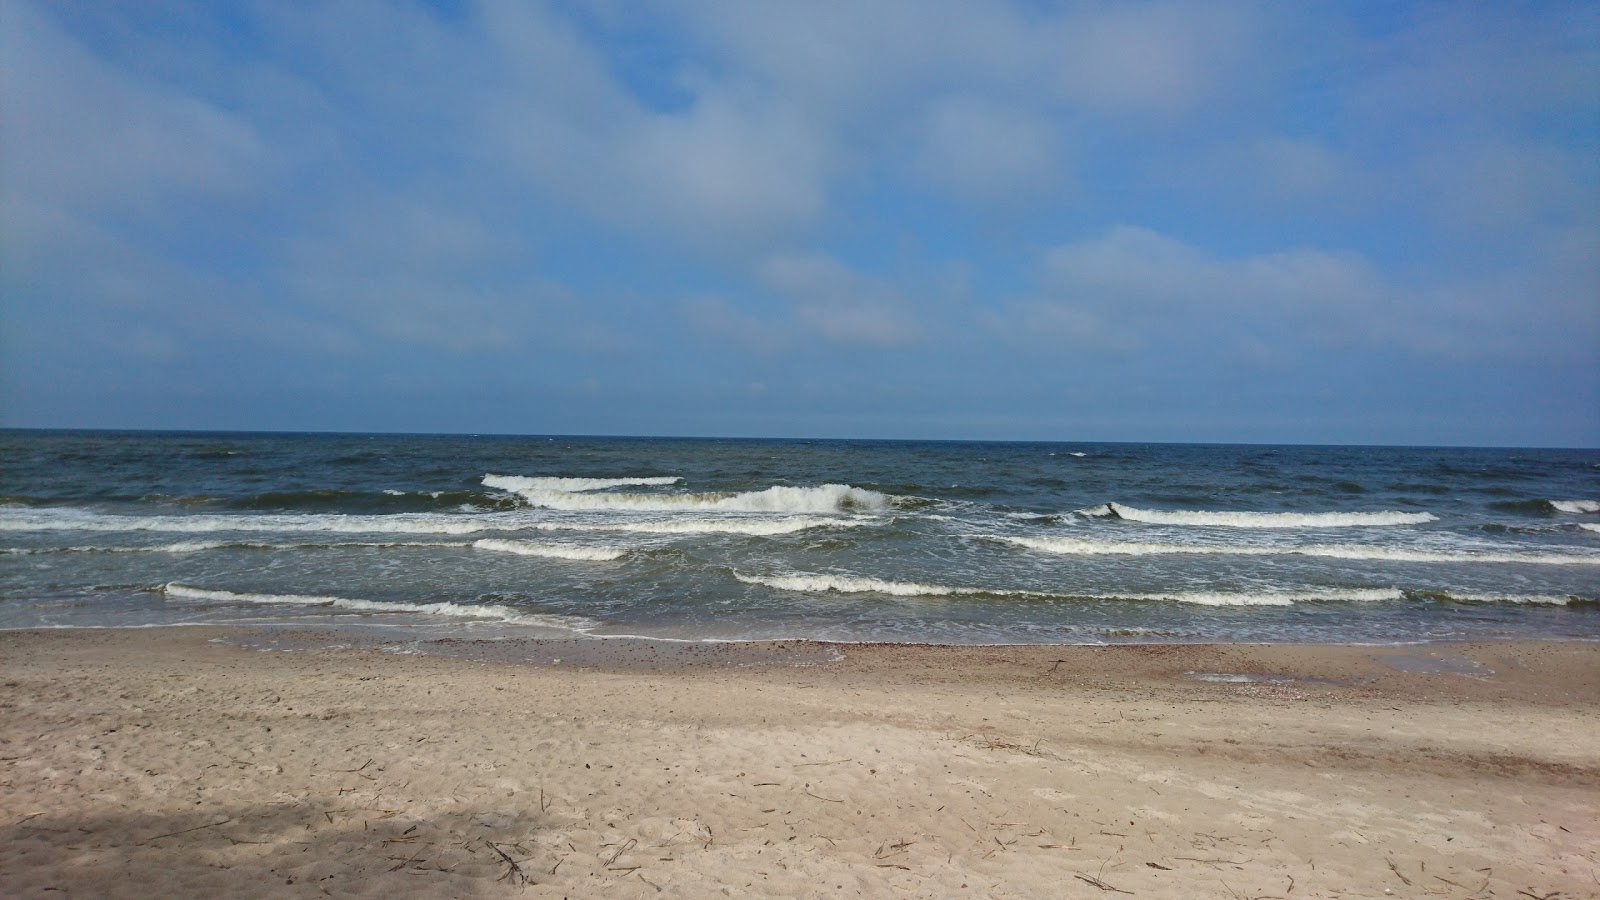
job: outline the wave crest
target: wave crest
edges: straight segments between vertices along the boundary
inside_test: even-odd
[[[1254,528],[1310,528],[1413,525],[1436,521],[1438,517],[1426,512],[1412,513],[1396,511],[1303,513],[1276,513],[1194,510],[1146,510],[1114,502],[1076,511],[1081,515],[1096,517],[1116,517],[1124,520],[1149,524]]]
[[[577,617],[528,614],[500,605],[466,605],[445,601],[421,604],[392,601],[380,601],[325,595],[261,594],[195,587],[172,582],[161,586],[158,590],[167,597],[185,600],[230,603],[272,605],[323,606],[355,611],[401,613],[496,620],[504,623],[554,627],[581,632],[592,626],[588,621]]]
[[[541,544],[525,541],[494,539],[482,539],[472,543],[474,548],[526,556],[582,561],[611,561],[621,558],[627,551],[615,548],[587,547],[568,544]]]
[[[675,484],[684,480],[679,476],[602,478],[522,476],[508,476],[488,474],[481,480],[485,486],[515,493],[531,491],[587,492],[619,487],[638,486],[663,486]]]
[[[1600,513],[1600,500],[1553,500],[1548,502],[1552,508],[1560,512],[1575,514],[1587,514]]]
[[[812,487],[773,486],[761,491],[664,494],[627,492],[615,493],[592,493],[590,488],[571,490],[548,486],[549,479],[531,479],[514,476],[485,475],[484,485],[516,493],[534,506],[567,511],[612,510],[671,512],[687,510],[711,510],[737,512],[818,514],[851,511],[880,511],[891,505],[889,496],[876,491],[839,484],[828,484]],[[630,483],[646,481],[638,478]]]
[[[1456,563],[1461,562],[1563,565],[1600,565],[1600,554],[1585,554],[1554,552],[1527,552],[1513,553],[1466,550],[1428,550],[1360,545],[1301,545],[1274,547],[1260,546],[1101,541],[1076,538],[1038,538],[1018,536],[996,536],[991,538],[1046,553],[1065,555],[1205,555],[1270,556],[1294,555],[1338,559],[1433,563]]]
[[[908,597],[973,596],[993,596],[1064,600],[1177,602],[1214,606],[1288,606],[1298,602],[1377,602],[1402,600],[1405,593],[1395,588],[1365,589],[1332,588],[1319,590],[1276,592],[1181,592],[1094,594],[1069,594],[1018,590],[951,586],[889,581],[875,578],[831,573],[751,576],[733,572],[738,581],[789,591],[807,593],[861,593]]]

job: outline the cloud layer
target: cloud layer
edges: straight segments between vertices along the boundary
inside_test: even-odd
[[[1594,5],[1321,7],[1241,2],[752,4],[342,2],[315,11],[273,4],[48,5],[16,0],[0,18],[0,145],[0,424],[31,426],[236,427],[635,433],[1561,444],[1600,444],[1600,37]]]

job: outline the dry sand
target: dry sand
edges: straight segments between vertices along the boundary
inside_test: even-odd
[[[320,647],[327,637],[244,635],[248,647],[214,641],[228,632],[188,629],[0,633],[0,893],[24,896],[388,895],[562,897],[854,896],[1099,897],[1595,897],[1600,891],[1600,644],[1510,643],[1399,648],[1218,646],[975,648],[790,645],[747,647],[577,643],[433,644],[434,656]],[[1257,680],[1199,680],[1188,672]]]

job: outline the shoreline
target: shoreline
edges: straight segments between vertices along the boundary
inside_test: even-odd
[[[1594,896],[1600,892],[1600,733],[1600,645],[1582,641],[1439,642],[1419,645],[1247,644],[974,645],[872,644],[619,644],[611,640],[455,643],[455,656],[329,645],[328,633],[296,631],[294,653],[240,645],[253,629],[194,627],[0,631],[4,702],[0,722],[0,877],[22,896],[372,895],[697,897],[711,895],[1104,896],[1113,889],[1152,897],[1301,896]],[[606,658],[584,658],[575,645],[609,645]]]

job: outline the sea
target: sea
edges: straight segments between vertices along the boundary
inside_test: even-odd
[[[0,629],[192,625],[338,629],[406,637],[650,638],[677,641],[815,640],[977,644],[1235,642],[1398,643],[1511,638],[1600,639],[1600,450],[609,437],[107,432],[0,430]]]

